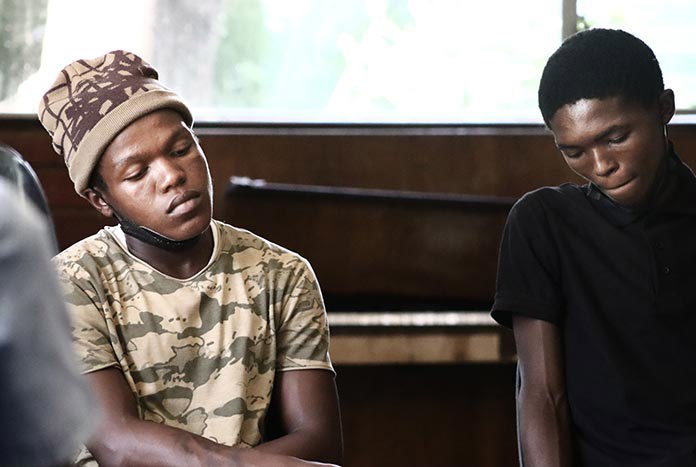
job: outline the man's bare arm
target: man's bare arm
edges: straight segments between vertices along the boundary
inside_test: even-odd
[[[281,437],[259,445],[256,449],[266,452],[289,455],[305,459],[336,463],[342,463],[342,437],[339,405],[333,374],[326,370],[291,370],[277,373],[273,392],[271,417],[277,418]]]
[[[570,417],[565,384],[564,368],[560,332],[557,326],[544,321],[513,315],[513,329],[516,342],[521,382],[518,398],[521,453],[525,467],[566,467],[572,465],[572,441]]]
[[[113,368],[109,368],[86,375],[103,405],[103,421],[87,445],[101,466],[119,466],[124,465],[136,467],[143,466],[254,466],[273,465],[295,467],[315,465],[292,457],[265,453],[250,449],[234,448],[215,443],[203,437],[176,428],[153,422],[141,420],[138,416],[135,400],[120,370]]]

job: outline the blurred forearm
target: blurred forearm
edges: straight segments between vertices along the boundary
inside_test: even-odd
[[[559,394],[552,394],[547,392],[530,390],[523,387],[518,396],[520,424],[521,449],[524,467],[567,467],[572,466],[572,442],[568,404],[565,393]]]

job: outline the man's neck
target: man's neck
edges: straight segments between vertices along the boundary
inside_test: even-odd
[[[167,250],[144,242],[127,234],[125,236],[128,249],[133,255],[150,265],[157,270],[167,275],[180,279],[190,278],[202,270],[208,263],[213,252],[213,233],[209,226],[201,235],[198,241],[190,247],[182,250],[174,251]]]

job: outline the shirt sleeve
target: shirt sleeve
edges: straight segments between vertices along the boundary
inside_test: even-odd
[[[284,299],[276,334],[277,338],[277,359],[276,370],[281,371],[307,369],[325,369],[334,372],[329,355],[329,332],[325,307],[319,286],[313,271],[306,261],[301,260],[295,276]]]
[[[531,193],[521,198],[511,211],[507,219],[500,250],[495,299],[492,309],[492,317],[501,324],[511,328],[513,314],[539,319],[559,325],[562,317],[563,306],[557,245],[552,233],[552,227],[546,212],[538,198],[538,193]]]
[[[56,260],[63,293],[71,323],[72,331],[73,348],[82,372],[88,373],[111,367],[119,366],[118,360],[115,354],[102,307],[102,302],[92,282],[92,275],[76,262],[68,260]]]

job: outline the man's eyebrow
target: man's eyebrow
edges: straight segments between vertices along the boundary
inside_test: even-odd
[[[182,137],[187,136],[192,137],[190,138],[195,139],[193,136],[191,131],[186,128],[182,127],[178,127],[178,129],[170,133],[164,141],[163,148],[170,148],[175,141],[176,140]]]
[[[187,129],[182,127],[174,131],[170,134],[165,141],[164,147],[168,147],[172,145],[174,140],[183,136],[190,135],[192,139],[196,140],[193,134]],[[136,152],[131,153],[126,156],[118,161],[114,163],[114,168],[117,169],[123,166],[126,166],[135,162],[141,157],[140,153],[136,151]]]
[[[611,134],[617,131],[622,131],[626,129],[628,125],[622,124],[617,124],[611,126],[597,135],[593,137],[593,142],[598,142],[604,139]],[[556,143],[557,148],[561,150],[568,149],[574,149],[580,146],[558,143]]]
[[[171,145],[173,141],[174,140],[183,136],[189,136],[193,139],[195,140],[195,137],[192,132],[188,129],[183,127],[179,127],[176,131],[172,132],[169,136],[165,141],[165,146]]]
[[[140,157],[141,156],[137,153],[133,153],[119,160],[114,163],[114,169],[118,169],[123,166],[127,166],[133,163],[137,162]]]
[[[564,144],[560,144],[556,143],[556,147],[560,150],[570,149],[574,149],[578,147],[579,146],[568,145]]]
[[[622,131],[626,129],[627,125],[623,124],[615,124],[617,125],[613,125],[595,137],[595,141],[599,141],[604,139],[611,134],[617,131]]]

